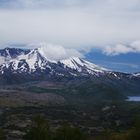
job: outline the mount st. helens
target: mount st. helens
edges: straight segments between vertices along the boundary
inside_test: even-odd
[[[66,59],[58,60],[54,60],[48,59],[47,55],[44,52],[46,51],[44,47],[33,49],[27,49],[7,48],[0,50],[0,86],[7,85],[12,85],[10,86],[26,83],[31,86],[35,81],[38,84],[34,86],[37,87],[41,85],[41,89],[32,88],[40,92],[54,92],[63,94],[62,96],[68,96],[68,99],[72,100],[79,99],[83,98],[83,100],[87,98],[87,101],[99,98],[100,99],[110,99],[125,98],[130,95],[140,95],[139,90],[140,92],[140,74],[138,73],[131,74],[111,71],[96,65],[85,60],[77,57],[71,57]],[[42,81],[52,83],[55,85],[60,85],[63,87],[61,91],[60,89],[54,91],[54,89],[47,89],[50,87],[45,87],[39,83],[44,82]],[[58,86],[54,86],[55,89]],[[65,93],[70,93],[66,95]],[[78,96],[78,98],[75,97]],[[26,89],[21,89],[24,90]]]
[[[60,80],[65,79],[69,80],[74,79],[85,79],[83,78],[92,79],[111,79],[119,81],[125,80],[139,80],[139,73],[130,74],[126,73],[116,72],[109,70],[106,69],[89,62],[83,59],[76,57],[71,57],[66,59],[58,60],[50,60],[44,52],[46,51],[44,46],[39,48],[33,49],[25,49],[11,48],[7,48],[0,50],[0,71],[1,83],[9,83],[9,84],[22,82],[26,82],[34,80]]]
[[[24,138],[30,124],[32,125],[31,118],[36,118],[33,116],[44,116],[53,125],[52,129],[57,127],[64,122],[68,122],[72,126],[77,126],[81,129],[83,133],[87,132],[88,134],[103,135],[104,136],[106,128],[109,128],[113,133],[117,130],[123,131],[127,128],[130,128],[130,124],[139,114],[139,103],[134,104],[127,101],[128,96],[140,96],[140,73],[129,74],[127,73],[115,72],[98,66],[78,57],[71,57],[67,59],[59,60],[51,60],[46,56],[44,48],[28,49],[4,48],[6,49],[0,50],[0,109],[1,127],[9,138],[17,140]]]
[[[107,70],[77,57],[71,57],[67,59],[58,60],[58,61],[53,60],[49,60],[44,52],[44,49],[46,48],[41,47],[43,48],[39,48],[31,50],[26,50],[11,48],[6,48],[2,50],[0,50],[0,73],[3,74],[8,73],[6,72],[17,73],[27,73],[31,74],[40,73],[45,73],[49,75],[68,76],[79,76],[95,75],[97,76],[106,72]]]

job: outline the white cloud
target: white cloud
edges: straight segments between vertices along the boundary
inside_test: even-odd
[[[43,42],[52,42],[55,44],[60,44],[68,48],[80,49],[84,50],[97,47],[103,49],[105,48],[100,46],[105,46],[109,45],[112,46],[115,44],[121,43],[128,44],[133,41],[140,39],[139,24],[140,26],[140,0],[5,0],[5,2],[0,1],[0,44],[10,44],[23,43],[23,44]],[[119,45],[114,47],[106,47],[107,52],[112,52],[117,53],[117,51],[123,53],[129,52],[132,49],[126,46],[122,46],[122,50]],[[139,49],[135,45],[135,49],[133,46],[133,50]]]
[[[140,53],[140,41],[134,41],[136,42],[131,42],[133,43],[127,45],[119,44],[115,45],[117,46],[107,46],[101,49],[104,49],[102,50],[104,54],[105,53],[107,55],[116,55],[130,53]]]
[[[42,43],[39,44],[31,44],[27,46],[30,48],[38,48],[41,54],[47,58],[47,59],[54,60],[59,60],[66,59],[72,57],[80,57],[80,58],[84,56],[78,51],[74,49],[72,49],[64,48],[63,46],[50,44]]]
[[[78,47],[87,46],[97,46],[110,44],[114,44],[118,42],[126,42],[130,41],[135,40],[140,37],[140,32],[138,32],[139,27],[140,23],[140,19],[139,16],[130,21],[129,18],[119,19],[112,17],[97,15],[93,12],[88,12],[76,9],[69,9],[65,10],[59,10],[37,11],[31,10],[21,11],[17,10],[11,11],[0,11],[0,22],[1,20],[0,29],[0,43],[29,43],[36,42],[34,43],[43,42],[52,42],[57,44],[61,44],[65,46],[73,47],[78,46]]]
[[[140,40],[136,41],[131,43],[131,46],[136,52],[140,52]]]
[[[119,44],[115,46],[109,46],[105,47],[105,50],[103,52],[108,55],[112,55],[125,54],[132,51],[132,48],[130,48],[124,45],[120,44]]]
[[[49,8],[56,7],[54,8],[71,7],[71,6],[73,7],[90,6],[88,5],[93,6],[98,8],[99,6],[102,7],[110,9],[119,8],[117,7],[124,9],[131,9],[131,7],[138,7],[140,3],[140,1],[138,0],[107,0],[76,0],[45,0],[4,0],[0,2],[1,6],[0,4],[1,7],[10,8],[35,8],[42,8],[42,7],[46,8],[51,7]]]

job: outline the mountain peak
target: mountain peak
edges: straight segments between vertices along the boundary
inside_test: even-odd
[[[56,60],[52,60],[48,59],[48,50],[44,47],[40,47],[35,49],[29,50],[25,50],[14,48],[6,48],[2,50],[0,50],[0,76],[9,76],[14,75],[21,77],[23,76],[24,78],[29,79],[29,77],[32,77],[36,79],[40,79],[41,77],[47,79],[68,78],[72,78],[79,77],[79,78],[86,77],[84,78],[91,77],[98,77],[102,76],[113,77],[119,79],[125,75],[129,77],[131,75],[127,74],[128,75],[119,73],[108,70],[92,63],[81,58],[77,57],[70,57],[66,59]],[[56,53],[52,54],[55,55],[55,54]],[[138,75],[140,74],[135,74]]]
[[[103,73],[108,70],[104,68],[102,68],[98,66],[83,59],[76,57],[71,57],[68,59],[63,60],[59,61],[63,64],[64,64],[64,66],[78,71],[79,72],[84,72],[82,71],[86,72],[85,71],[90,74],[101,73]]]
[[[48,50],[43,46],[40,47],[35,49],[34,49],[26,51],[21,49],[14,48],[8,49],[10,48],[6,48],[0,51],[2,54],[0,52],[0,74],[5,74],[8,72],[7,71],[11,73],[20,73],[25,74],[23,73],[33,74],[35,73],[39,75],[45,74],[49,76],[50,78],[52,75],[67,76],[84,76],[91,75],[98,76],[103,74],[108,71],[107,70],[94,64],[87,61],[78,57],[70,57],[66,59],[57,60],[53,60],[48,58]],[[3,55],[4,53],[4,52],[8,55]],[[55,51],[53,55],[55,55],[56,52]],[[7,57],[9,58],[7,62]]]

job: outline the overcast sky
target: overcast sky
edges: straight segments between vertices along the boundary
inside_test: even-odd
[[[70,47],[93,46],[101,46],[118,44],[122,43],[126,44],[140,39],[140,0],[0,0],[0,43],[33,43],[46,42],[58,44]]]
[[[140,53],[140,0],[0,0],[0,43],[2,47],[6,44],[38,44],[42,42],[54,44],[63,46],[65,48],[90,51],[93,48],[101,50],[102,53],[106,55],[113,56],[130,53]]]

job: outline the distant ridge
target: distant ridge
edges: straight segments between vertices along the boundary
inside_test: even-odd
[[[43,47],[39,47],[41,48],[32,49],[28,49],[10,48],[1,49],[0,52],[0,76],[2,80],[7,81],[9,81],[6,79],[10,79],[15,82],[23,79],[24,82],[32,80],[38,80],[61,79],[65,78],[69,79],[86,78],[94,78],[103,77],[103,78],[107,77],[119,80],[126,78],[127,79],[135,78],[139,78],[140,74],[136,73],[132,74],[128,74],[124,73],[111,71],[99,66],[80,58],[76,57],[70,57],[66,59],[58,60],[52,60],[48,59]]]

